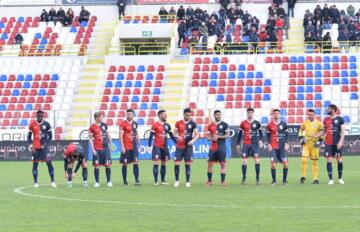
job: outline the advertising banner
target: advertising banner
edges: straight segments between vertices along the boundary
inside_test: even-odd
[[[140,4],[201,4],[201,3],[205,4],[209,3],[209,0],[137,0],[137,3]]]

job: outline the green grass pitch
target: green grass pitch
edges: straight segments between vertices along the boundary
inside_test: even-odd
[[[167,179],[171,186],[152,186],[152,164],[149,160],[140,163],[140,175],[143,186],[138,187],[133,186],[132,168],[128,169],[130,185],[126,187],[121,184],[121,167],[116,161],[112,169],[114,188],[105,187],[105,172],[101,170],[101,187],[97,189],[92,187],[94,181],[92,168],[89,169],[89,181],[91,185],[88,189],[81,186],[81,175],[76,176],[73,188],[69,190],[64,184],[63,162],[55,162],[56,179],[59,186],[55,189],[41,185],[49,183],[46,165],[42,164],[39,169],[39,182],[41,186],[37,189],[30,187],[22,189],[23,195],[14,192],[15,188],[32,185],[31,162],[0,162],[0,231],[4,232],[27,231],[47,231],[127,231],[183,231],[187,232],[198,231],[214,232],[227,231],[289,231],[293,232],[316,231],[360,231],[360,180],[359,173],[360,157],[344,157],[344,175],[345,185],[328,186],[324,157],[320,161],[320,185],[316,186],[311,183],[311,162],[308,163],[308,182],[303,185],[299,184],[300,172],[300,158],[291,158],[289,162],[289,186],[270,186],[270,172],[268,159],[262,159],[261,170],[261,186],[255,186],[253,161],[249,159],[248,178],[247,186],[240,185],[241,175],[241,159],[229,159],[227,182],[229,187],[219,187],[219,166],[216,166],[214,176],[214,186],[205,188],[206,174],[206,160],[195,160],[192,169],[192,185],[190,189],[184,187],[184,166],[181,167],[181,187],[177,189],[172,186],[174,178],[172,161],[168,164]],[[278,183],[282,175],[282,167],[278,166]],[[337,168],[334,162],[334,176],[337,177]]]

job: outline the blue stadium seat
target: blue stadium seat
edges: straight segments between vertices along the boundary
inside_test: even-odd
[[[213,57],[212,59],[212,63],[215,64],[221,63],[220,62],[220,61],[218,57]]]
[[[121,88],[123,86],[122,81],[116,81],[115,84],[116,89],[117,88]]]
[[[111,101],[114,102],[119,102],[119,96],[112,96],[112,97]]]
[[[197,127],[198,132],[202,132],[203,130],[203,129],[199,124]]]
[[[315,71],[315,77],[319,78],[322,77],[322,72],[320,71]]]
[[[218,76],[216,72],[212,72],[210,75],[210,79],[214,80],[218,79]]]
[[[322,85],[322,80],[320,79],[315,79],[315,85]]]
[[[245,76],[244,72],[239,72],[237,78],[240,79],[244,79],[245,77]]]
[[[306,104],[306,108],[313,108],[314,106],[312,101],[307,101]]]
[[[36,39],[41,39],[42,37],[41,33],[36,33],[34,37]]]
[[[88,26],[88,22],[86,21],[82,21],[80,25],[82,27],[87,27]]]
[[[350,69],[357,69],[357,67],[356,63],[350,63],[349,68]]]
[[[315,93],[315,100],[322,100],[322,94],[321,93],[317,93],[316,95]]]
[[[260,87],[255,87],[255,93],[262,93],[262,88]]]
[[[269,123],[268,118],[269,117],[262,117],[261,120],[261,124],[268,124]]]
[[[17,79],[17,81],[24,81],[25,79],[24,75],[20,74],[18,74]]]
[[[358,94],[356,93],[351,93],[350,99],[353,100],[357,100],[358,98]]]
[[[326,63],[323,65],[323,69],[326,70],[330,70],[331,68],[329,63]]]
[[[330,62],[330,57],[328,56],[324,56],[323,58],[323,62],[326,63]]]
[[[146,76],[145,80],[146,79],[147,80],[153,80],[154,78],[153,73],[147,73]]]
[[[33,109],[33,108],[32,104],[26,104],[25,109],[27,111],[32,111]]]
[[[322,65],[320,63],[316,63],[315,66],[315,70],[322,70]]]
[[[342,78],[341,80],[341,84],[344,85],[350,84],[349,83],[349,82],[347,78]]]
[[[148,107],[147,103],[141,103],[140,108],[140,110],[146,110]]]
[[[51,80],[54,81],[58,81],[59,79],[59,75],[57,74],[52,74]],[[28,76],[28,75],[27,74],[27,76]],[[30,74],[30,76],[31,76],[31,75]]]
[[[325,101],[323,107],[327,108],[327,107],[331,104],[330,101]]]
[[[281,116],[286,116],[287,114],[287,113],[286,109],[280,109],[280,112]]]
[[[76,33],[77,32],[77,28],[75,27],[71,27],[70,30],[71,33]]]
[[[246,69],[245,65],[241,64],[238,66],[238,71],[245,71]]]
[[[266,79],[264,82],[264,86],[270,86],[272,83],[270,79]]]
[[[302,86],[298,86],[297,89],[297,93],[304,93],[304,87]]]
[[[0,104],[0,111],[6,111],[6,109],[7,109],[5,104]]]
[[[136,81],[134,87],[137,87],[138,88],[142,87],[142,82],[140,81]]]
[[[316,108],[315,110],[315,114],[316,116],[320,116],[321,114],[321,109]]]
[[[219,95],[216,97],[216,101],[224,101],[225,99],[224,95]]]
[[[23,88],[24,88],[28,89],[32,87],[31,86],[30,82],[24,82],[23,84]]]
[[[335,85],[339,85],[340,83],[340,82],[339,78],[333,78],[332,80],[332,84]]]
[[[7,33],[3,33],[1,36],[1,39],[5,40],[8,39],[8,34]]]
[[[313,79],[306,79],[306,85],[313,85],[314,84]]]
[[[246,43],[249,42],[249,36],[243,36],[242,41],[242,42]]]
[[[246,77],[249,78],[254,78],[254,72],[250,72],[252,71],[248,72]]]
[[[116,80],[124,80],[125,78],[123,73],[118,73]]]
[[[350,77],[357,77],[357,72],[355,70],[351,70],[350,73]]]
[[[139,126],[140,125],[144,125],[145,124],[144,119],[145,118],[138,118],[137,122]]]
[[[13,89],[12,94],[12,96],[19,96],[20,94],[20,90],[18,89]]]
[[[341,71],[341,77],[348,77],[349,75],[347,71],[346,70],[342,70],[344,71]]]
[[[125,86],[126,87],[132,87],[132,82],[130,81],[126,81]]]
[[[132,97],[131,101],[134,102],[139,102],[140,101],[139,96],[132,96]]]
[[[105,85],[106,88],[110,88],[114,86],[113,85],[112,81],[107,81]]]
[[[217,85],[217,81],[215,80],[211,80],[209,84],[209,86],[214,87],[218,86]]]
[[[144,72],[145,70],[145,66],[143,65],[139,65],[137,69],[137,72]]]
[[[23,118],[20,122],[20,126],[28,126],[28,120],[24,119]]]
[[[312,64],[310,63],[309,62],[306,66],[306,70],[313,70],[314,68]]]
[[[40,45],[44,45],[48,44],[48,40],[44,38],[42,38],[40,42]],[[45,49],[44,47],[43,49]]]
[[[271,99],[270,94],[264,94],[263,96],[263,100],[266,101],[270,101]]]
[[[235,79],[236,77],[235,73],[233,72],[229,72],[228,77],[228,79]]]
[[[344,122],[346,123],[350,123],[350,117],[347,115],[345,115],[344,118]]]
[[[161,92],[160,88],[154,88],[153,93],[153,95],[160,95],[161,93]]]
[[[332,58],[332,62],[339,62],[340,60],[338,56],[336,55],[335,54]]]
[[[246,87],[245,92],[245,93],[249,94],[253,93],[253,91],[252,87]]]
[[[158,108],[158,104],[156,103],[152,103],[150,107],[151,110],[157,110]]]
[[[44,89],[39,89],[38,95],[41,96],[45,96],[46,94],[46,90]]]
[[[3,74],[0,76],[0,81],[4,81],[2,82],[7,81],[7,75]]]
[[[290,63],[297,63],[297,58],[295,56],[291,56],[290,59]]]
[[[305,61],[305,60],[304,56],[299,56],[297,60],[298,63],[304,63]]]
[[[259,78],[263,78],[263,73],[261,72],[256,72],[256,76],[254,77]]]
[[[299,100],[304,100],[305,98],[303,94],[298,94],[296,99]]]
[[[4,22],[0,22],[0,29],[6,28],[5,27],[5,26]]]
[[[181,48],[180,53],[180,55],[188,55],[188,48]]]
[[[252,101],[253,99],[251,94],[246,94],[245,97],[245,101]]]
[[[357,61],[356,56],[350,56],[349,58],[349,62],[356,62]]]
[[[309,93],[315,92],[314,91],[312,86],[307,86],[306,88],[306,92]]]
[[[227,65],[223,64],[220,66],[220,71],[227,71]]]

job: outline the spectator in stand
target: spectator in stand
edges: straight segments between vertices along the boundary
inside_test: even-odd
[[[340,19],[340,13],[336,6],[337,5],[333,5],[330,9],[330,14],[331,22],[334,23],[338,23]]]
[[[88,22],[90,17],[90,12],[88,10],[87,11],[83,5],[81,8],[81,9],[79,17],[79,21],[80,23],[84,22]]]
[[[322,10],[322,19],[323,23],[329,23],[330,21],[330,10],[327,4],[325,4],[323,9]]]
[[[275,23],[276,29],[283,29],[284,25],[284,20],[279,16],[277,16],[276,21],[276,25]]]
[[[347,35],[346,30],[342,30],[338,32],[340,33],[339,34],[337,40],[339,41],[339,45],[340,49],[342,49],[346,48],[347,41],[348,39]]]
[[[303,22],[303,26],[306,27],[307,24],[308,26],[308,22],[313,20],[313,14],[307,9],[304,16]]]
[[[347,8],[347,13],[350,17],[354,17],[355,13],[355,9],[353,5],[350,4]]]
[[[178,10],[176,14],[177,16],[177,20],[180,20],[185,19],[185,10],[183,6],[181,5]]]
[[[325,36],[323,38],[323,45],[322,50],[323,48],[323,53],[331,53],[332,47],[331,37],[330,36],[330,32],[327,32]]]
[[[117,2],[119,17],[120,18],[123,16],[125,16],[126,2],[126,0],[118,0]]]
[[[284,17],[284,27],[286,38],[287,39],[289,39],[289,35],[288,32],[290,29],[290,22],[289,17],[290,16],[286,15]]]
[[[211,20],[216,20],[217,21],[219,17],[218,15],[214,10],[209,17],[211,22]]]
[[[322,34],[323,28],[321,24],[321,22],[319,19],[316,23],[314,30],[314,34],[317,35],[315,34],[320,33],[321,36]]]
[[[274,2],[272,5],[268,7],[268,15],[273,16],[277,13],[276,5]]]
[[[174,7],[171,7],[168,13],[169,16],[173,16],[174,19],[177,13]]]
[[[194,16],[194,11],[192,7],[191,6],[190,4],[186,10],[186,14],[185,12],[186,18],[187,19],[192,18],[193,14]]]
[[[273,2],[277,7],[281,5],[282,5],[283,1],[284,0],[273,0]]]
[[[217,29],[216,20],[211,20],[209,24],[207,25],[208,29],[208,35],[211,36],[216,36],[217,32]]]
[[[305,32],[307,35],[309,31],[310,32],[313,34],[315,33],[315,28],[312,22],[313,21],[308,21],[308,24],[305,28]]]
[[[356,32],[354,31],[349,31],[348,37],[349,45],[350,46],[356,46],[357,42],[356,43],[357,39]]]
[[[322,43],[322,34],[319,32],[317,32],[314,37],[315,44],[316,48],[320,49],[318,50],[321,51]]]
[[[227,9],[228,6],[230,2],[229,0],[220,0],[219,2],[221,6],[225,9]]]
[[[74,17],[74,13],[72,9],[70,8],[69,8],[66,14],[65,21],[65,26],[69,26],[72,25]]]
[[[48,22],[49,18],[49,16],[46,10],[44,9],[43,9],[41,14],[40,17],[40,21],[43,22]]]
[[[285,13],[286,15],[284,8],[280,6],[278,6],[276,10],[276,14],[281,17],[284,17]]]
[[[56,23],[56,14],[57,14],[55,9],[54,8],[50,8],[52,9],[49,11],[48,17],[48,21],[51,21]]]
[[[314,14],[313,12],[314,18],[313,17],[314,21],[321,20],[322,20],[322,10],[320,5],[317,5],[315,9],[314,10]]]
[[[160,17],[160,19],[167,19],[168,12],[167,11],[163,5],[160,9],[159,13],[158,13]]]
[[[186,21],[184,20],[182,20],[177,29],[178,31],[178,46],[180,49],[181,45],[181,40],[183,43],[185,39],[185,35],[187,30],[186,25]]]
[[[249,41],[253,48],[253,52],[251,53],[255,52],[256,54],[258,53],[257,49],[259,40],[257,33],[257,29],[254,27],[252,27],[250,33],[249,37]]]
[[[198,29],[200,33],[200,35],[204,35],[208,33],[208,28],[205,22],[202,22]]]
[[[258,37],[260,42],[266,42],[268,36],[266,31],[265,28],[266,27],[262,27],[260,30],[259,36]]]
[[[288,16],[290,16],[290,11],[292,15],[292,18],[294,18],[294,9],[296,2],[296,0],[287,0],[288,4]]]
[[[241,0],[234,0],[235,6],[237,7],[241,7],[241,5],[243,1]]]
[[[197,7],[194,12],[194,17],[200,20],[202,18],[203,12],[200,8],[201,7]]]
[[[235,11],[235,9],[233,8],[231,8],[229,13],[228,14],[228,19],[230,20],[230,24],[233,26],[235,25],[237,18]]]
[[[341,20],[340,24],[338,26],[338,31],[340,32],[341,31],[345,31],[345,30],[347,27],[346,23],[345,25],[345,20]]]
[[[273,49],[276,47],[277,38],[276,35],[275,30],[273,30],[269,32],[268,39],[267,41],[269,42],[269,46],[272,50]]]
[[[312,44],[312,43],[314,40],[313,33],[310,31],[309,30],[306,34],[305,39],[305,43],[308,44]]]
[[[268,32],[273,31],[275,30],[276,21],[273,16],[269,15],[269,17],[266,23],[266,31],[269,33],[267,34],[271,34]]]
[[[360,22],[360,8],[357,13],[355,15],[355,20],[358,22]]]
[[[60,7],[56,15],[56,21],[59,22],[60,22],[64,27],[66,14],[62,7]]]
[[[22,35],[18,32],[15,37],[14,40],[16,45],[22,45],[22,44],[24,40]]]

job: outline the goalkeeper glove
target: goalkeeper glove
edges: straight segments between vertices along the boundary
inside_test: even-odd
[[[302,146],[305,145],[306,141],[304,136],[300,136],[300,143]]]
[[[314,145],[315,148],[317,148],[321,146],[322,144],[322,139],[321,138],[317,141],[316,142]]]

